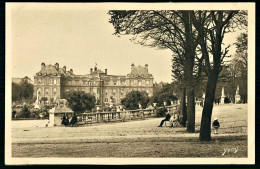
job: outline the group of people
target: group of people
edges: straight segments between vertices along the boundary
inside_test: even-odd
[[[165,108],[165,112],[166,114],[164,119],[163,119],[158,127],[162,127],[165,122],[168,121],[169,121],[171,125],[169,126],[172,127],[177,123],[173,123],[175,122],[178,122],[179,120],[178,114],[174,113],[173,116],[170,115],[168,110],[166,109]],[[213,122],[212,125],[212,126],[214,130],[214,134],[218,134],[218,130],[220,126],[220,124],[217,117],[215,117]]]
[[[69,119],[68,115],[63,114],[65,115],[62,117],[62,122],[60,123],[66,127],[70,125],[73,126],[77,124],[77,118],[76,114],[73,114],[71,121],[69,121]]]

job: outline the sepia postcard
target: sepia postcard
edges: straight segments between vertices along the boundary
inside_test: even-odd
[[[255,164],[255,3],[175,3],[6,3],[6,30],[5,127],[5,165],[61,164],[108,165],[147,164]]]

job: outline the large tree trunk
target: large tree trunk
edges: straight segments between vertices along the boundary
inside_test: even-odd
[[[213,107],[213,103],[215,98],[215,93],[217,81],[218,78],[217,75],[214,75],[208,79],[206,90],[205,101],[202,113],[201,125],[200,130],[200,137],[199,135],[200,141],[210,141],[211,139],[211,119]]]
[[[194,133],[195,131],[195,96],[194,89],[192,88],[188,88],[187,91],[187,122],[188,120],[187,127],[187,132]]]
[[[185,127],[186,125],[187,118],[186,103],[186,89],[184,86],[182,89],[182,92],[180,104],[180,124]]]

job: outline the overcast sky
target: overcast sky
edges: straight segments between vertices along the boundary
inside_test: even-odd
[[[109,22],[108,10],[94,9],[76,10],[74,9],[70,10],[61,8],[54,10],[50,9],[43,6],[36,9],[19,8],[12,11],[12,77],[21,77],[28,76],[32,78],[40,69],[42,61],[46,64],[55,64],[57,61],[61,67],[65,66],[69,69],[72,68],[75,74],[81,75],[89,73],[89,69],[97,63],[99,69],[104,70],[106,67],[108,70],[108,74],[117,75],[125,75],[130,73],[130,66],[132,63],[143,66],[149,64],[149,72],[153,75],[156,82],[171,82],[171,58],[172,54],[170,50],[156,50],[152,48],[143,47],[140,45],[132,43],[129,39],[130,37],[123,36],[119,37],[112,35],[114,32],[113,26]],[[238,32],[225,37],[226,43],[231,44],[235,42]],[[233,54],[234,47],[230,50]]]

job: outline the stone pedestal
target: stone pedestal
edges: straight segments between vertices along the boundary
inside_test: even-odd
[[[239,86],[237,86],[237,88],[235,98],[235,103],[239,103],[241,98],[241,96],[239,94]]]
[[[222,91],[220,103],[223,104],[224,104],[225,96],[224,91],[224,87],[222,87]]]
[[[235,103],[239,103],[241,98],[241,96],[240,95],[236,95],[235,98]]]

